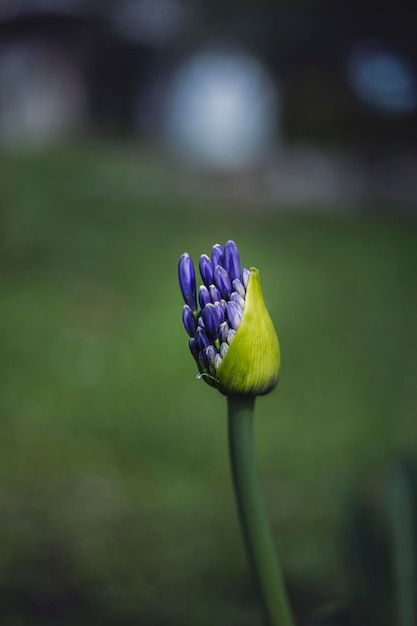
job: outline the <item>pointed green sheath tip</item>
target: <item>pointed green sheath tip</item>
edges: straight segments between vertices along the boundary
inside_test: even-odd
[[[234,338],[216,373],[216,386],[223,395],[233,395],[254,396],[266,394],[276,386],[278,380],[280,365],[280,352],[278,340],[274,326],[265,305],[261,289],[259,271],[251,266],[249,281],[247,287],[246,302],[241,321]]]

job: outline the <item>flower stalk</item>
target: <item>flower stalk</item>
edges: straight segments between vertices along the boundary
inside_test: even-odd
[[[228,396],[228,421],[229,449],[231,468],[236,501],[242,533],[249,563],[257,590],[262,602],[266,626],[294,626],[291,612],[280,567],[278,562],[269,528],[263,500],[258,479],[254,441],[254,397]]]

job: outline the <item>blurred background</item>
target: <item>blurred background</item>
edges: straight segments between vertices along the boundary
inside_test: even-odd
[[[177,284],[177,262],[182,251],[197,256],[232,237],[238,244],[243,265],[260,267],[266,301],[280,338],[283,364],[279,389],[257,401],[257,440],[261,483],[298,624],[309,624],[318,606],[338,620],[324,623],[412,626],[415,613],[415,556],[416,370],[417,47],[414,22],[407,18],[405,3],[220,0],[0,0],[0,377],[0,613],[3,626],[39,625],[254,626],[262,620],[246,564],[233,501],[227,455],[225,398],[197,379],[181,321],[182,301]]]

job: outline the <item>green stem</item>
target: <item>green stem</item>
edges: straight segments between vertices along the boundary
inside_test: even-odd
[[[246,398],[230,396],[228,402],[229,448],[233,480],[241,527],[248,558],[255,582],[263,604],[265,619],[265,623],[269,626],[293,626],[294,624],[286,593],[282,574],[276,557],[275,550],[269,529],[262,496],[258,481],[253,429],[254,406],[255,398]]]

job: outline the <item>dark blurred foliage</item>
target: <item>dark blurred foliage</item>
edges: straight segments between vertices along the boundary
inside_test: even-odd
[[[346,566],[349,577],[352,596],[356,598],[368,617],[368,623],[374,626],[388,626],[396,624],[412,625],[417,619],[417,475],[415,459],[404,459],[385,468],[378,477],[374,477],[370,485],[358,486],[358,490],[346,512],[343,542]]]

